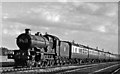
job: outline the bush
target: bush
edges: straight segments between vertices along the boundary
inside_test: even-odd
[[[0,55],[5,56],[6,56],[9,50],[7,48],[3,47],[1,47],[0,50]]]

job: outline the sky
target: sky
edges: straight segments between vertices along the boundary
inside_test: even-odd
[[[3,2],[2,5],[2,33],[0,33],[0,36],[2,36],[2,43],[0,46],[4,46],[9,48],[12,49],[18,49],[17,45],[16,44],[16,39],[19,34],[23,33],[25,28],[30,28],[32,33],[33,34],[39,31],[40,32],[43,34],[46,32],[50,34],[54,35],[60,38],[60,40],[70,41],[74,40],[76,44],[77,43],[85,45],[89,45],[91,47],[96,48],[98,45],[99,50],[105,49],[104,50],[104,51],[108,51],[114,53],[118,53],[118,3],[116,2],[78,2],[70,1],[72,2],[67,2],[67,0],[64,0],[64,2],[62,2],[59,0],[57,1],[59,2]]]

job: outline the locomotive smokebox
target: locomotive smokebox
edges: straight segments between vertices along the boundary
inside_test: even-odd
[[[26,49],[30,48],[31,44],[31,39],[30,35],[28,31],[24,31],[26,32],[18,36],[16,42],[19,48],[23,50],[28,50]]]

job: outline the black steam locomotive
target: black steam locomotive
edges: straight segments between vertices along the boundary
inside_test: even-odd
[[[37,67],[42,66],[50,66],[55,65],[74,64],[78,64],[85,63],[90,62],[88,63],[100,62],[113,61],[118,60],[118,56],[114,54],[107,52],[102,51],[97,49],[98,48],[91,48],[91,47],[79,44],[76,44],[73,40],[73,42],[66,41],[62,41],[57,37],[46,33],[45,35],[40,34],[40,32],[38,32],[34,35],[33,36],[30,32],[32,31],[29,29],[25,29],[25,33],[20,34],[17,38],[16,42],[19,48],[19,50],[14,50],[13,54],[9,54],[8,57],[10,59],[14,59],[15,63],[15,67],[22,66],[30,67],[37,66]]]

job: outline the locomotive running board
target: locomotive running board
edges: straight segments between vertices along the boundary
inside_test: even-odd
[[[43,52],[45,55],[55,55],[55,53]]]

